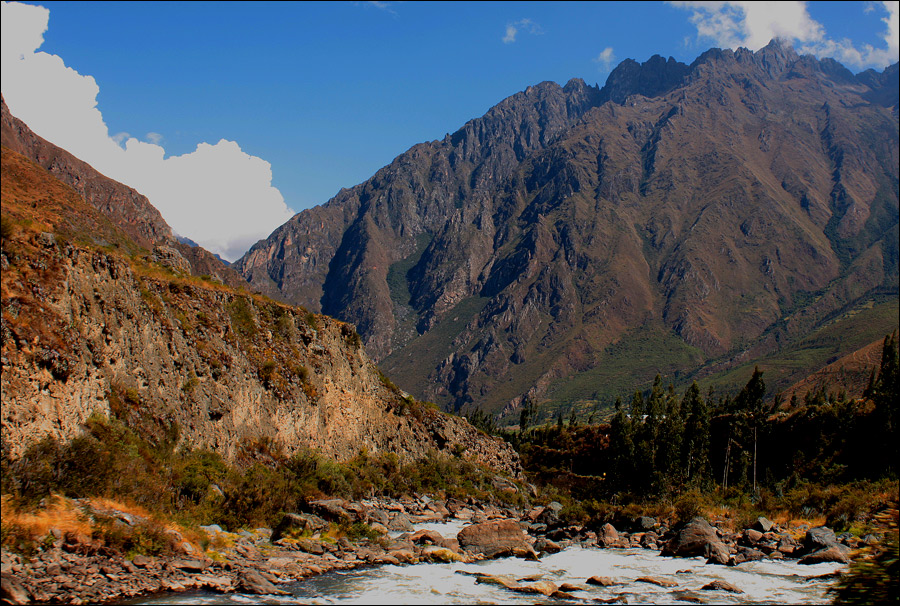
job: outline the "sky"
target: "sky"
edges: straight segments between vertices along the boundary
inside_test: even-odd
[[[626,57],[642,62],[657,54],[689,63],[709,47],[759,49],[775,36],[792,42],[797,52],[835,58],[853,71],[880,70],[898,60],[898,2],[272,2],[77,2],[2,3],[0,70],[2,92],[12,113],[43,137],[147,196],[177,233],[232,261],[300,210],[326,202],[342,188],[359,184],[416,143],[442,138],[509,96],[545,80],[564,84],[573,77],[602,86],[611,70]]]

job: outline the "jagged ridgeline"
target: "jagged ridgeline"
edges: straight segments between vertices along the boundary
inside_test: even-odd
[[[97,173],[93,168],[33,134],[3,103],[2,196],[2,361],[3,457],[14,459],[48,435],[63,443],[79,435],[90,418],[113,418],[155,444],[176,443],[186,449],[210,449],[229,460],[263,445],[286,456],[312,448],[333,459],[345,462],[363,452],[396,455],[399,461],[418,461],[433,452],[448,453],[518,475],[518,457],[502,440],[481,434],[461,418],[447,415],[405,396],[371,363],[353,326],[239,289],[243,279],[206,251],[177,243],[159,213],[138,193]]]
[[[258,290],[356,324],[369,352],[402,388],[455,410],[507,411],[514,422],[521,404],[609,404],[659,372],[682,388],[702,377],[739,388],[751,376],[754,359],[782,355],[765,367],[772,392],[780,391],[820,367],[891,332],[896,327],[898,223],[898,66],[854,75],[833,60],[801,56],[775,41],[760,52],[709,50],[690,65],[654,57],[642,65],[628,59],[615,69],[602,89],[574,79],[563,87],[548,81],[513,95],[444,139],[416,145],[362,184],[341,191],[325,205],[302,212],[256,245],[235,266]],[[816,341],[808,336],[827,328],[831,332]]]

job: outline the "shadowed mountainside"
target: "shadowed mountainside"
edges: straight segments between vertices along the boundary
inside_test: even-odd
[[[342,191],[325,205],[301,212],[234,264],[253,285],[272,296],[311,307],[356,324],[373,356],[407,389],[457,410],[472,406],[512,411],[527,398],[540,403],[557,388],[607,363],[629,365],[616,352],[635,357],[632,385],[654,374],[638,368],[643,358],[663,373],[694,371],[711,362],[775,351],[865,296],[897,296],[898,162],[897,66],[855,75],[833,61],[798,56],[791,48],[775,41],[758,52],[710,49],[689,66],[657,56],[642,64],[627,60],[614,70],[602,90],[572,79],[565,87],[546,82],[513,95],[445,139],[416,145],[362,184]]]

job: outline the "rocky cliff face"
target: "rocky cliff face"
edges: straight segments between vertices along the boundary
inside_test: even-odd
[[[849,303],[878,290],[897,296],[898,128],[896,68],[854,75],[835,62],[800,56],[775,41],[759,52],[710,50],[689,66],[657,57],[643,64],[626,60],[599,91],[575,79],[563,87],[547,82],[512,96],[444,140],[416,145],[359,187],[342,191],[324,206],[302,212],[248,252],[236,266],[251,283],[270,294],[356,323],[372,355],[406,388],[454,408],[517,406],[525,397],[538,402],[557,386],[589,377],[602,363],[625,363],[615,355],[672,347],[690,369],[735,353],[768,351],[803,333]]]
[[[456,453],[512,473],[520,472],[517,454],[503,442],[480,433],[467,423],[404,397],[371,363],[351,325],[229,288],[218,281],[193,277],[180,269],[176,249],[159,245],[149,255],[70,187],[19,154],[3,148],[2,337],[2,417],[4,449],[13,456],[46,434],[65,440],[77,435],[87,416],[96,413],[115,416],[151,436],[179,431],[181,445],[214,449],[228,457],[261,444],[275,445],[289,454],[301,447],[313,447],[338,460],[347,460],[362,450],[397,453],[401,459],[417,459],[432,449]],[[110,245],[97,246],[96,236]]]

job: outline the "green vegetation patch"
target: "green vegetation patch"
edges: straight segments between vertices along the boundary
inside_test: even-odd
[[[701,351],[687,344],[675,333],[663,327],[648,324],[625,334],[618,342],[608,347],[592,369],[555,382],[548,391],[548,402],[541,405],[541,419],[555,418],[563,410],[568,415],[576,403],[578,418],[583,421],[599,404],[602,408],[610,408],[617,397],[628,397],[636,389],[647,390],[652,382],[646,379],[658,374],[677,383],[683,369],[696,367],[704,361]]]

